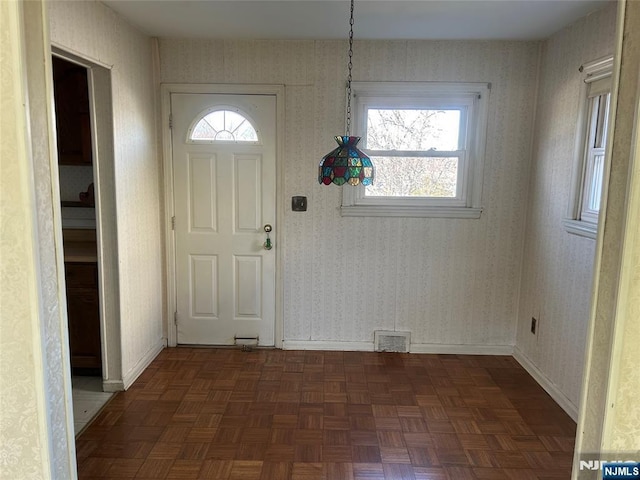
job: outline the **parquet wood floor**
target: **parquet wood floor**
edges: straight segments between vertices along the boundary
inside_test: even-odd
[[[246,352],[230,349],[175,348],[165,349],[127,392],[118,393],[77,441],[77,459],[80,479],[319,480],[538,480],[569,479],[576,425],[512,357],[380,353],[261,350]]]

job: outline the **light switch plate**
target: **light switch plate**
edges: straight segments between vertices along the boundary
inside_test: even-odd
[[[306,211],[307,209],[307,197],[305,196],[293,196],[292,199],[292,203],[291,205],[292,211]]]

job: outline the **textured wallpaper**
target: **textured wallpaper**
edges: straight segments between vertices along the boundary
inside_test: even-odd
[[[582,77],[578,69],[582,64],[613,53],[616,12],[616,5],[612,3],[610,7],[582,19],[554,35],[543,44],[541,61],[536,123],[530,180],[516,347],[577,407],[579,401],[591,296],[595,241],[567,233],[562,223],[568,209],[578,112],[580,101],[580,84]],[[531,317],[538,318],[538,334],[533,336],[530,332]]]
[[[25,92],[22,85],[21,30],[20,5],[15,2],[0,2],[0,211],[0,248],[2,252],[0,266],[0,372],[1,391],[0,397],[0,471],[5,478],[30,478],[35,480],[45,478],[48,463],[43,453],[41,439],[46,429],[46,417],[38,407],[39,387],[43,384],[39,375],[41,352],[34,352],[34,337],[38,338],[36,328],[38,320],[36,271],[33,253],[35,249],[34,243],[31,172],[26,140],[27,120],[23,105]]]
[[[157,152],[151,40],[130,26],[111,10],[96,1],[78,2],[53,1],[49,3],[50,26],[52,43],[62,49],[103,65],[111,66],[114,123],[115,169],[120,295],[120,319],[122,335],[122,372],[125,377],[134,370],[140,361],[160,344],[162,335],[163,275],[162,236],[160,213],[162,196],[160,191],[161,165]]]
[[[334,147],[333,135],[343,133],[347,43],[343,41],[237,41],[160,39],[161,82],[177,83],[285,84],[286,90],[286,118],[283,169],[284,239],[284,340],[372,342],[375,329],[410,330],[414,344],[513,345],[515,338],[515,320],[523,238],[538,49],[538,42],[392,41],[355,41],[354,81],[433,81],[488,82],[492,84],[483,193],[484,212],[480,220],[375,218],[344,218],[340,217],[341,189],[317,185],[318,160]],[[306,195],[309,200],[308,212],[291,212],[288,206],[292,195]]]
[[[26,69],[29,94],[28,104],[29,110],[31,150],[30,154],[33,170],[34,215],[36,223],[37,252],[36,256],[37,268],[39,319],[38,324],[43,349],[42,360],[42,374],[44,386],[44,399],[47,416],[48,437],[58,440],[49,445],[52,478],[72,478],[75,471],[74,444],[71,402],[71,385],[68,344],[68,331],[66,327],[66,306],[62,286],[64,282],[62,243],[58,205],[60,201],[57,177],[55,144],[50,133],[54,129],[53,94],[46,10],[46,2],[42,1],[23,2],[27,58]]]

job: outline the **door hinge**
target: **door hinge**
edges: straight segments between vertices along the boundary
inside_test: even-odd
[[[172,230],[175,230],[175,222],[176,224],[175,216],[172,216],[171,221],[171,226]]]
[[[178,323],[178,319],[177,312],[178,311],[174,312],[174,324],[177,325]]]
[[[169,116],[169,128],[172,129],[173,127],[173,117],[171,113]]]

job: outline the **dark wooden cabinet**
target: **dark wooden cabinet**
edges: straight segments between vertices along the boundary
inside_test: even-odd
[[[88,73],[86,68],[57,57],[53,57],[53,74],[58,152],[58,160],[60,165],[92,165],[91,129],[88,82]]]
[[[71,359],[71,367],[76,373],[92,371],[94,373],[101,372],[102,361],[101,356],[101,345],[97,263],[84,263],[66,262],[65,267],[67,290],[67,302]]]

